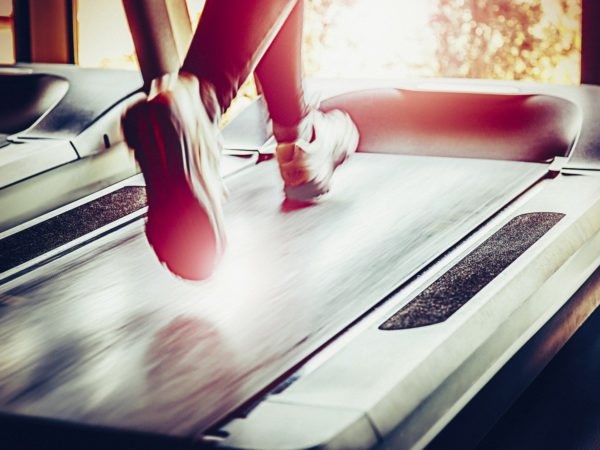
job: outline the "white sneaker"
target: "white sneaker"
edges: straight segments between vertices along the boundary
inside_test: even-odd
[[[331,178],[336,168],[358,148],[359,134],[356,126],[348,114],[339,110],[324,112],[313,108],[309,113],[296,127],[284,127],[274,124],[274,133],[277,139],[276,155],[280,170],[285,185],[284,190],[288,199],[302,201],[312,201],[329,191]]]
[[[146,235],[158,258],[175,274],[183,278],[194,280],[206,279],[212,273],[223,251],[225,244],[222,207],[224,187],[219,171],[219,164],[222,145],[217,122],[218,110],[208,111],[205,105],[217,105],[212,85],[202,85],[202,92],[197,77],[183,73],[178,75],[172,74],[154,82],[148,99],[137,103],[127,111],[122,121],[124,134],[128,144],[133,150],[144,174],[149,205]]]

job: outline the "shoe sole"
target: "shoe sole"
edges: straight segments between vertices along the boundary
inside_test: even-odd
[[[171,112],[171,103],[167,95],[160,94],[151,101],[139,103],[128,111],[123,121],[123,127],[126,140],[132,149],[145,177],[149,208],[146,225],[146,233],[148,240],[159,260],[163,264],[175,275],[188,280],[203,280],[211,275],[217,263],[220,253],[215,230],[205,207],[198,199],[188,184],[186,170],[190,157],[186,139],[180,134],[181,126],[175,122],[176,115]]]

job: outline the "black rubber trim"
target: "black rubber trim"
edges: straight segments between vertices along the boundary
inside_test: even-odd
[[[396,330],[420,327],[439,323],[446,320],[459,309],[536,242],[564,217],[563,213],[537,212],[520,215],[511,220],[471,252],[381,325],[380,330]]]
[[[0,240],[0,273],[4,272],[74,240],[136,211],[147,205],[145,186],[127,186],[25,229]]]

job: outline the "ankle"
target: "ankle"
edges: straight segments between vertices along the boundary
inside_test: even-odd
[[[312,113],[310,109],[298,122],[290,124],[290,125],[278,123],[273,119],[273,134],[277,143],[285,143],[294,142],[300,139],[310,141],[313,133],[313,122],[311,117]]]
[[[206,80],[200,80],[194,75],[183,71],[178,73],[168,73],[156,78],[151,81],[148,97],[149,100],[164,92],[176,90],[178,86],[187,86],[186,89],[189,95],[194,95],[195,91],[199,95],[204,108],[211,122],[215,123],[219,121],[222,114],[222,110],[216,92],[215,86],[210,82]]]

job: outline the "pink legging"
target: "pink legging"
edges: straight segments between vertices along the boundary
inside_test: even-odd
[[[245,80],[255,69],[272,119],[280,125],[294,125],[307,113],[302,83],[301,49],[303,17],[303,0],[207,0],[199,23],[181,70],[191,73],[214,84],[222,111],[228,107]]]

